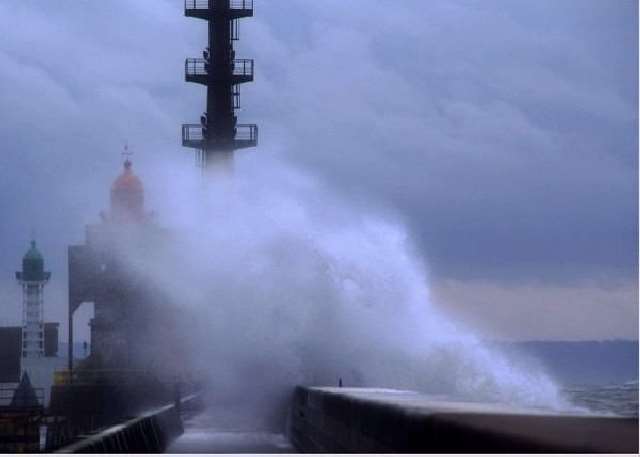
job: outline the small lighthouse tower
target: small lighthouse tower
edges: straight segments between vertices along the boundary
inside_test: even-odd
[[[31,241],[31,246],[23,258],[22,267],[22,271],[16,272],[16,278],[23,289],[23,317],[22,340],[22,358],[39,358],[44,356],[44,327],[43,304],[43,292],[44,286],[50,278],[51,273],[44,271],[44,260],[36,245],[36,241]]]

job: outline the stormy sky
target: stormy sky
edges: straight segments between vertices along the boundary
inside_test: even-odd
[[[236,56],[256,59],[256,82],[243,86],[240,122],[259,123],[261,147],[238,154],[236,174],[258,166],[265,155],[275,155],[326,182],[355,207],[390,211],[406,223],[428,265],[433,298],[443,307],[478,327],[488,338],[525,339],[638,338],[638,13],[636,1],[576,1],[255,0],[255,18],[242,20]],[[99,212],[107,208],[109,186],[120,170],[122,145],[128,140],[135,152],[134,167],[144,181],[150,208],[169,196],[157,176],[170,181],[172,172],[160,167],[170,161],[193,166],[193,153],[180,147],[180,123],[197,121],[205,103],[203,88],[183,81],[183,58],[199,56],[206,39],[205,22],[183,17],[183,0],[113,0],[106,2],[26,0],[0,3],[0,204],[4,212],[0,225],[0,321],[6,325],[20,322],[20,292],[12,276],[34,232],[54,276],[47,289],[45,317],[66,325],[66,246],[83,242],[85,224],[99,221]]]

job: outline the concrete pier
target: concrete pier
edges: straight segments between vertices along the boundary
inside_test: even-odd
[[[596,416],[584,414],[560,414],[530,409],[520,409],[505,405],[446,401],[414,392],[380,389],[299,387],[295,390],[290,417],[289,436],[296,449],[305,452],[413,452],[417,453],[432,452],[583,452],[638,453],[638,418]]]
[[[181,398],[172,404],[153,409],[125,421],[87,435],[77,437],[75,442],[56,450],[55,453],[154,453],[163,452],[173,440],[184,432],[181,412],[198,410],[201,406],[201,398],[199,394],[192,394]]]
[[[246,430],[219,426],[219,421],[215,421],[206,411],[199,415],[184,419],[184,433],[171,443],[166,450],[167,453],[287,453],[296,452],[284,435],[271,432],[255,430]]]
[[[183,432],[181,419],[174,405],[168,405],[146,413],[122,423],[114,425],[96,433],[82,437],[75,443],[57,450],[56,453],[152,453],[162,452],[172,440]]]

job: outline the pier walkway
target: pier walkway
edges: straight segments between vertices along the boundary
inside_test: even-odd
[[[185,418],[184,425],[184,434],[180,436],[166,449],[165,453],[291,453],[296,452],[284,435],[275,433],[250,430],[235,430],[230,427],[225,427],[205,411],[200,414],[189,418]]]

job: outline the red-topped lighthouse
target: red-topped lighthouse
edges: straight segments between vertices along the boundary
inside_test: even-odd
[[[145,219],[144,206],[144,190],[141,180],[132,172],[132,162],[127,158],[124,163],[124,168],[122,174],[116,178],[111,187],[110,206],[110,217],[111,221],[119,223],[134,223],[141,222]]]

